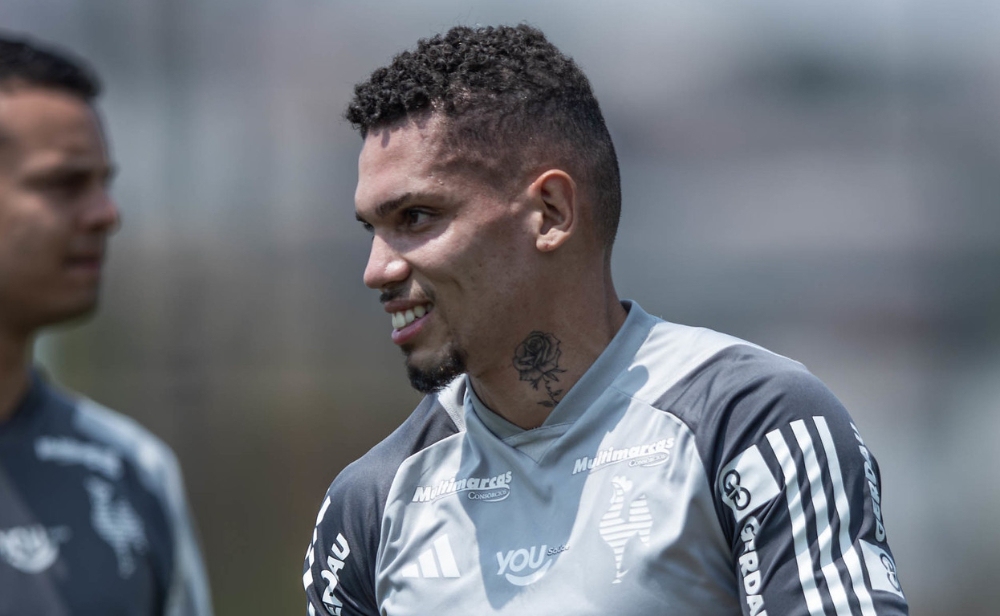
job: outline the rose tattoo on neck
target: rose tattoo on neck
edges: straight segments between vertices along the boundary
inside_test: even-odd
[[[558,374],[566,371],[559,368],[558,363],[561,353],[559,347],[560,341],[552,334],[533,330],[526,339],[516,347],[513,359],[513,365],[518,372],[521,381],[530,381],[534,390],[538,390],[540,384],[544,385],[545,391],[549,398],[538,403],[547,408],[553,408],[563,393],[562,389],[553,390],[551,384],[559,381]]]

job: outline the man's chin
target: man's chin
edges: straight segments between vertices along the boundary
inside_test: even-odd
[[[98,304],[97,294],[89,297],[78,297],[58,302],[48,302],[48,305],[43,305],[39,302],[34,305],[39,306],[33,310],[30,320],[31,326],[36,329],[63,324],[69,324],[81,322],[93,317],[97,310]]]
[[[430,361],[419,361],[411,355],[407,356],[406,364],[407,372],[412,387],[418,391],[427,394],[436,392],[441,390],[457,377],[466,372],[466,363],[464,354],[457,350],[452,349],[441,358]]]

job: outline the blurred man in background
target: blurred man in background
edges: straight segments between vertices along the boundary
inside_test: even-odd
[[[95,75],[78,60],[18,38],[0,34],[0,616],[103,614],[202,616],[211,614],[209,591],[176,460],[169,448],[134,422],[89,400],[58,391],[32,365],[32,344],[39,329],[87,314],[95,308],[107,238],[119,225],[119,213],[107,190],[113,171],[103,130],[93,103],[101,88]]]
[[[414,387],[429,394],[399,430],[337,476],[321,506],[303,577],[311,614],[413,616],[423,614],[778,614],[798,616],[907,613],[882,521],[879,469],[843,406],[803,365],[722,333],[664,322],[616,295],[609,265],[621,204],[618,158],[585,74],[536,29],[523,27],[458,28],[417,44],[357,87],[347,116],[363,136],[355,214],[373,237],[364,283],[379,291]]]

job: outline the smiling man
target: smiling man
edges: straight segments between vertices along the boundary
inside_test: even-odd
[[[522,27],[458,28],[419,43],[358,86],[346,116],[363,136],[355,215],[373,237],[364,283],[377,291],[392,324],[392,341],[403,350],[411,384],[428,395],[400,428],[336,478],[322,503],[303,572],[310,614],[405,616],[427,614],[777,614],[796,615],[901,614],[907,611],[882,522],[879,469],[843,406],[802,365],[725,334],[663,322],[615,294],[609,265],[620,211],[619,173],[614,147],[587,79],[574,62],[551,45],[537,29]]]
[[[96,78],[84,65],[62,54],[7,35],[0,36],[0,614],[22,616],[107,614],[201,616],[212,613],[204,570],[188,513],[177,462],[169,448],[134,422],[88,400],[62,393],[32,368],[32,343],[39,329],[93,312],[96,304],[108,237],[119,225],[119,213],[107,190],[113,171],[102,127],[92,103],[100,89]]]

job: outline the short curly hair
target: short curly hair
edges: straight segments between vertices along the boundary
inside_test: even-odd
[[[22,37],[0,32],[0,88],[23,84],[60,90],[72,94],[89,103],[101,93],[101,83],[95,72],[82,60],[60,50],[56,50]]]
[[[369,132],[421,114],[439,114],[446,119],[447,144],[465,163],[483,171],[486,179],[499,188],[511,188],[522,172],[544,164],[566,165],[592,202],[597,235],[604,243],[609,258],[621,211],[620,173],[613,143],[587,77],[573,60],[559,51],[538,29],[522,24],[515,26],[481,27],[454,27],[445,33],[419,40],[414,50],[397,54],[389,65],[375,70],[367,81],[359,84],[344,116],[365,138]]]

